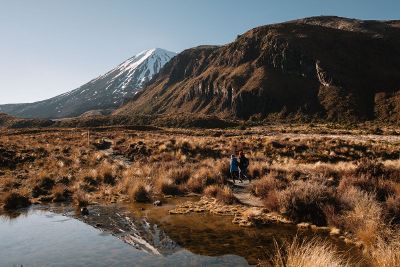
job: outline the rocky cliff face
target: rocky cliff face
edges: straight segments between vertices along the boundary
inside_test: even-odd
[[[284,23],[264,26],[253,29],[241,35],[233,42],[222,47],[204,46],[185,50],[169,62],[146,89],[136,96],[132,101],[115,112],[126,115],[138,113],[153,114],[196,113],[209,114],[246,119],[253,118],[272,118],[303,117],[342,121],[366,120],[375,119],[397,122],[400,118],[400,21],[364,21],[335,17],[314,17]]]

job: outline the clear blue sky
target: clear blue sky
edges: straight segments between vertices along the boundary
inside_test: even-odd
[[[142,0],[0,0],[0,103],[30,102],[48,98],[76,88],[110,69],[124,60],[143,50],[158,47],[177,52],[187,48],[203,44],[224,44],[233,40],[236,36],[256,26],[316,15],[335,15],[363,19],[400,19],[400,0],[279,0]]]

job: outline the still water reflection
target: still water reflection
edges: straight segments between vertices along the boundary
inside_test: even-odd
[[[273,226],[259,229],[239,227],[231,223],[232,218],[203,214],[181,215],[168,215],[169,207],[153,208],[149,206],[133,206],[125,207],[117,206],[101,207],[90,207],[90,216],[84,217],[74,214],[70,207],[55,208],[43,210],[37,208],[33,208],[15,218],[7,216],[0,216],[0,266],[115,266],[247,266],[257,264],[260,259],[264,259],[272,255],[274,251],[274,240],[285,240],[293,238],[297,234],[294,226]]]
[[[219,266],[224,265],[247,266],[247,261],[242,257],[231,255],[216,257],[210,257],[193,254],[183,248],[170,255],[156,255],[141,251],[111,235],[106,234],[78,220],[70,218],[47,211],[31,210],[26,214],[13,219],[2,216],[0,223],[0,266],[116,266]]]

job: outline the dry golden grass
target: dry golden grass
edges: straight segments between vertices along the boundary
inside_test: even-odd
[[[399,266],[400,260],[400,234],[398,230],[397,231],[389,230],[383,237],[379,236],[373,245],[366,252],[370,262],[370,265],[376,267],[395,267]]]
[[[269,210],[284,211],[296,221],[305,220],[339,227],[368,245],[372,244],[381,230],[379,224],[398,226],[400,222],[400,163],[398,151],[400,140],[398,136],[384,136],[389,133],[400,133],[396,127],[382,127],[383,136],[366,136],[374,130],[368,124],[363,128],[352,128],[335,125],[272,125],[274,126],[249,128],[245,130],[233,129],[222,130],[168,129],[154,131],[114,130],[91,131],[89,144],[87,138],[87,131],[62,129],[49,131],[24,130],[7,132],[0,137],[0,147],[10,152],[14,157],[0,151],[0,159],[18,167],[0,167],[0,196],[12,191],[17,191],[36,202],[48,200],[59,201],[70,201],[69,194],[77,204],[95,202],[108,203],[115,200],[128,201],[149,201],[160,195],[177,195],[192,192],[215,196],[225,203],[232,203],[232,191],[226,186],[229,175],[229,156],[243,149],[250,159],[249,175],[256,179],[252,187],[253,193],[261,198]],[[97,140],[112,139],[112,150],[97,150],[93,145]],[[371,161],[362,162],[363,158]],[[279,133],[271,136],[271,132]]]
[[[375,196],[365,192],[353,187],[347,189],[341,196],[342,201],[350,208],[343,213],[343,219],[345,226],[345,228],[355,234],[355,236],[367,246],[373,245],[379,235],[383,222],[381,205],[375,200]]]
[[[69,192],[66,186],[62,184],[57,184],[57,185],[53,187],[52,192],[53,198],[53,202],[61,202],[66,201],[69,196]]]
[[[283,246],[279,246],[275,241],[276,249],[276,253],[270,262],[263,261],[257,266],[292,267],[304,266],[307,267],[316,266],[320,267],[329,266],[355,266],[378,267],[395,267],[399,266],[400,258],[400,233],[398,229],[389,228],[382,225],[382,227],[375,237],[375,242],[364,248],[364,255],[363,259],[359,259],[353,258],[351,264],[349,260],[349,256],[338,252],[332,244],[316,238],[309,240],[301,240],[297,236],[291,243],[287,243]]]
[[[175,168],[169,171],[169,172],[167,175],[168,178],[172,180],[175,184],[180,185],[184,184],[188,181],[192,174],[192,171],[190,167],[188,166],[184,167],[181,167]]]
[[[289,244],[282,248],[277,247],[277,252],[273,260],[273,266],[278,267],[310,267],[314,266],[323,267],[341,267],[350,266],[349,262],[344,259],[343,255],[336,251],[334,247],[330,243],[322,241],[317,239],[313,239],[308,241],[300,241],[298,237]]]
[[[151,187],[145,182],[141,180],[137,180],[136,182],[129,187],[127,191],[129,196],[132,201],[141,203],[145,202],[149,202],[151,199],[151,191],[150,193]]]
[[[179,187],[175,182],[174,180],[166,176],[161,176],[156,179],[154,187],[155,187],[158,192],[163,194],[166,195],[179,195],[183,193],[181,189]]]
[[[234,204],[238,202],[237,198],[234,195],[231,189],[227,186],[213,185],[209,185],[211,186],[206,187],[204,191],[204,195],[215,198],[218,201],[224,204]]]
[[[287,184],[282,180],[284,179],[279,176],[277,172],[273,171],[266,175],[262,176],[259,180],[257,180],[251,185],[251,189],[254,195],[258,196],[264,199],[267,198],[270,193],[276,190],[281,190],[287,187]]]
[[[90,202],[89,203],[88,195],[85,193],[81,191],[76,191],[73,197],[73,201],[76,206],[80,207],[84,207],[88,206]]]

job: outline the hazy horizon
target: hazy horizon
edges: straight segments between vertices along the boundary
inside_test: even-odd
[[[360,19],[371,19],[382,20],[399,19],[397,12],[400,8],[400,3],[392,0],[380,1],[360,0],[349,2],[341,0],[330,3],[322,3],[316,0],[309,0],[293,3],[289,1],[263,1],[259,0],[234,2],[225,0],[215,1],[208,0],[199,2],[178,0],[164,1],[90,0],[84,2],[76,0],[70,1],[53,1],[49,0],[27,1],[17,0],[13,2],[0,0],[0,33],[2,37],[0,44],[0,104],[31,102],[47,99],[74,89],[103,74],[123,61],[144,50],[157,47],[176,52],[192,47],[205,44],[222,45],[233,41],[237,35],[257,26],[313,16],[332,15]]]

